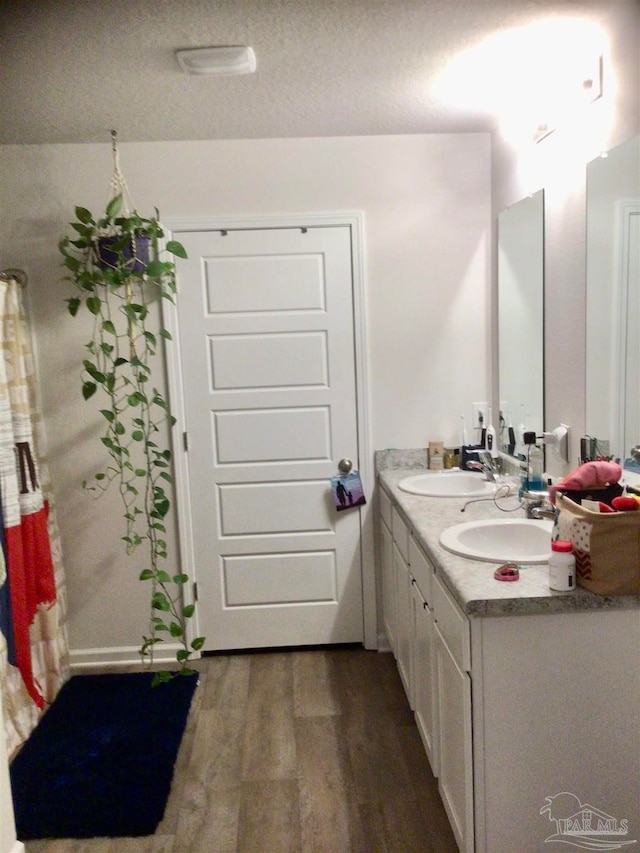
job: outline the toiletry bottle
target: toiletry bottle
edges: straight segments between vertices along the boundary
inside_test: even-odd
[[[549,587],[554,590],[561,591],[568,591],[575,588],[575,560],[572,543],[569,541],[559,539],[552,542],[552,550],[548,560],[549,572]]]
[[[496,431],[493,425],[492,418],[492,407],[488,407],[488,426],[487,426],[485,439],[486,441],[485,448],[490,454],[493,459],[497,459],[499,455]]]
[[[430,470],[443,470],[444,443],[441,441],[430,441],[428,444],[428,465]]]
[[[528,462],[527,481],[528,479],[527,488],[531,491],[543,491],[545,488],[543,481],[543,474],[544,458],[542,449],[538,445],[532,444],[527,449]]]
[[[525,456],[519,460],[520,481],[519,492],[519,498],[522,500],[524,493],[528,491],[528,470]]]

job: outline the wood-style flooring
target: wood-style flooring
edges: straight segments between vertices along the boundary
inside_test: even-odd
[[[356,648],[330,648],[321,650],[261,652],[210,656],[197,663],[201,676],[182,743],[165,815],[155,834],[145,838],[37,841],[25,843],[27,853],[458,853],[456,845],[392,656]]]

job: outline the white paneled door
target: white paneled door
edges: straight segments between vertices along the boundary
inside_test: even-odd
[[[359,508],[336,512],[329,483],[343,457],[358,460],[354,345],[351,229],[347,226],[175,231],[189,258],[178,262],[179,286],[177,313],[185,421],[188,438],[188,472],[193,556],[198,586],[200,633],[207,636],[205,650],[354,642],[363,640],[362,582]]]

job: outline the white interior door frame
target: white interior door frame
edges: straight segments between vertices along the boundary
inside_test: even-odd
[[[365,287],[364,250],[364,214],[360,212],[327,212],[283,215],[257,215],[168,218],[162,221],[168,239],[180,239],[180,231],[290,228],[332,226],[348,226],[351,234],[356,387],[359,469],[368,503],[360,509],[361,549],[363,598],[364,646],[369,649],[378,648],[377,606],[372,505],[374,474],[369,429],[370,419]],[[172,435],[176,506],[180,560],[185,572],[196,581],[188,468],[183,445],[185,418],[177,308],[167,300],[163,300],[162,308],[164,324],[172,336],[174,342],[165,348],[168,386],[172,412],[176,419]],[[195,637],[199,632],[196,609],[195,623],[190,627]],[[185,603],[192,601],[193,589],[185,590]]]

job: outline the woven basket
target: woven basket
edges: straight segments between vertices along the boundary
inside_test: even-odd
[[[640,594],[640,511],[632,512],[600,513],[587,509],[564,495],[558,493],[556,501],[559,510],[558,527],[560,538],[572,541],[576,562],[576,572],[577,584],[599,595],[629,595]]]

